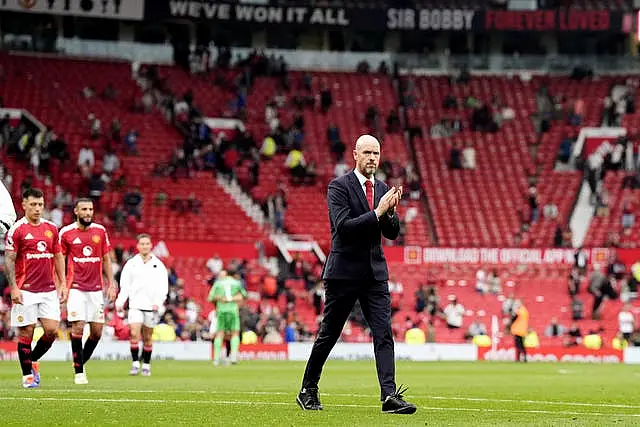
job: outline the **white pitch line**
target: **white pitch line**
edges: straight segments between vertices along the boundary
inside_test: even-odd
[[[532,400],[507,399],[470,397],[441,396],[433,395],[411,395],[410,398],[450,401],[484,402],[495,403],[521,403],[545,405],[570,406],[575,406],[601,408],[636,409],[640,409],[640,405],[577,402]],[[62,393],[96,393],[147,394],[162,393],[207,394],[233,394],[256,395],[285,395],[294,396],[296,391],[291,392],[275,391],[237,391],[183,390],[170,390],[166,391],[158,390],[113,390],[105,389],[101,390],[93,389],[78,389],[41,389],[36,391],[39,393],[49,392]],[[377,395],[332,393],[320,393],[321,396],[349,397],[362,398],[377,398]]]
[[[20,397],[18,396],[10,397],[2,396],[0,401],[33,401],[37,402],[48,401],[56,402],[61,401],[93,402],[102,403],[141,403],[146,404],[150,403],[171,404],[213,404],[224,405],[233,404],[255,406],[253,405],[276,406],[295,406],[294,402],[273,402],[251,401],[221,400],[187,400],[165,399],[121,399],[99,398],[71,398],[49,397]],[[534,410],[497,409],[485,408],[461,408],[420,406],[421,410],[464,412],[483,412],[506,413],[538,414],[553,415],[572,415],[602,417],[626,417],[639,418],[640,414],[620,414],[597,412]],[[368,408],[380,408],[380,405],[333,404],[324,406],[331,407]]]

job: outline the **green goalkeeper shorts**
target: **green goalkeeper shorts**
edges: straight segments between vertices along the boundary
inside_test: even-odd
[[[239,314],[230,312],[217,312],[217,325],[216,330],[223,332],[240,332],[240,318]]]

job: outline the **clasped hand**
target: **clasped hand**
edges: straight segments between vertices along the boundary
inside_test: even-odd
[[[380,217],[386,213],[391,214],[395,212],[396,207],[401,199],[402,195],[402,186],[397,187],[392,187],[388,192],[384,194],[375,210],[377,217]]]

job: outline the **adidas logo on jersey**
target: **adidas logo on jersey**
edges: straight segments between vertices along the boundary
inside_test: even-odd
[[[24,240],[30,240],[34,239],[33,235],[30,233],[29,233],[25,236]]]
[[[80,244],[82,243],[80,239],[78,238],[80,237],[76,237],[73,241],[72,243],[75,244]]]

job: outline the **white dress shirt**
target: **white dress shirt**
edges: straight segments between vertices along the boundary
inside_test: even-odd
[[[153,253],[145,263],[139,253],[126,262],[122,270],[120,281],[120,291],[115,304],[118,310],[122,309],[126,300],[129,299],[129,308],[150,311],[153,306],[162,307],[167,297],[168,291],[168,274],[165,265]]]
[[[358,172],[360,171],[356,168],[355,167],[354,172],[359,182],[364,193],[366,199],[366,188],[365,183],[368,179],[372,184],[372,189],[373,199],[375,202],[375,179],[373,176],[369,178],[366,178],[362,173]]]

